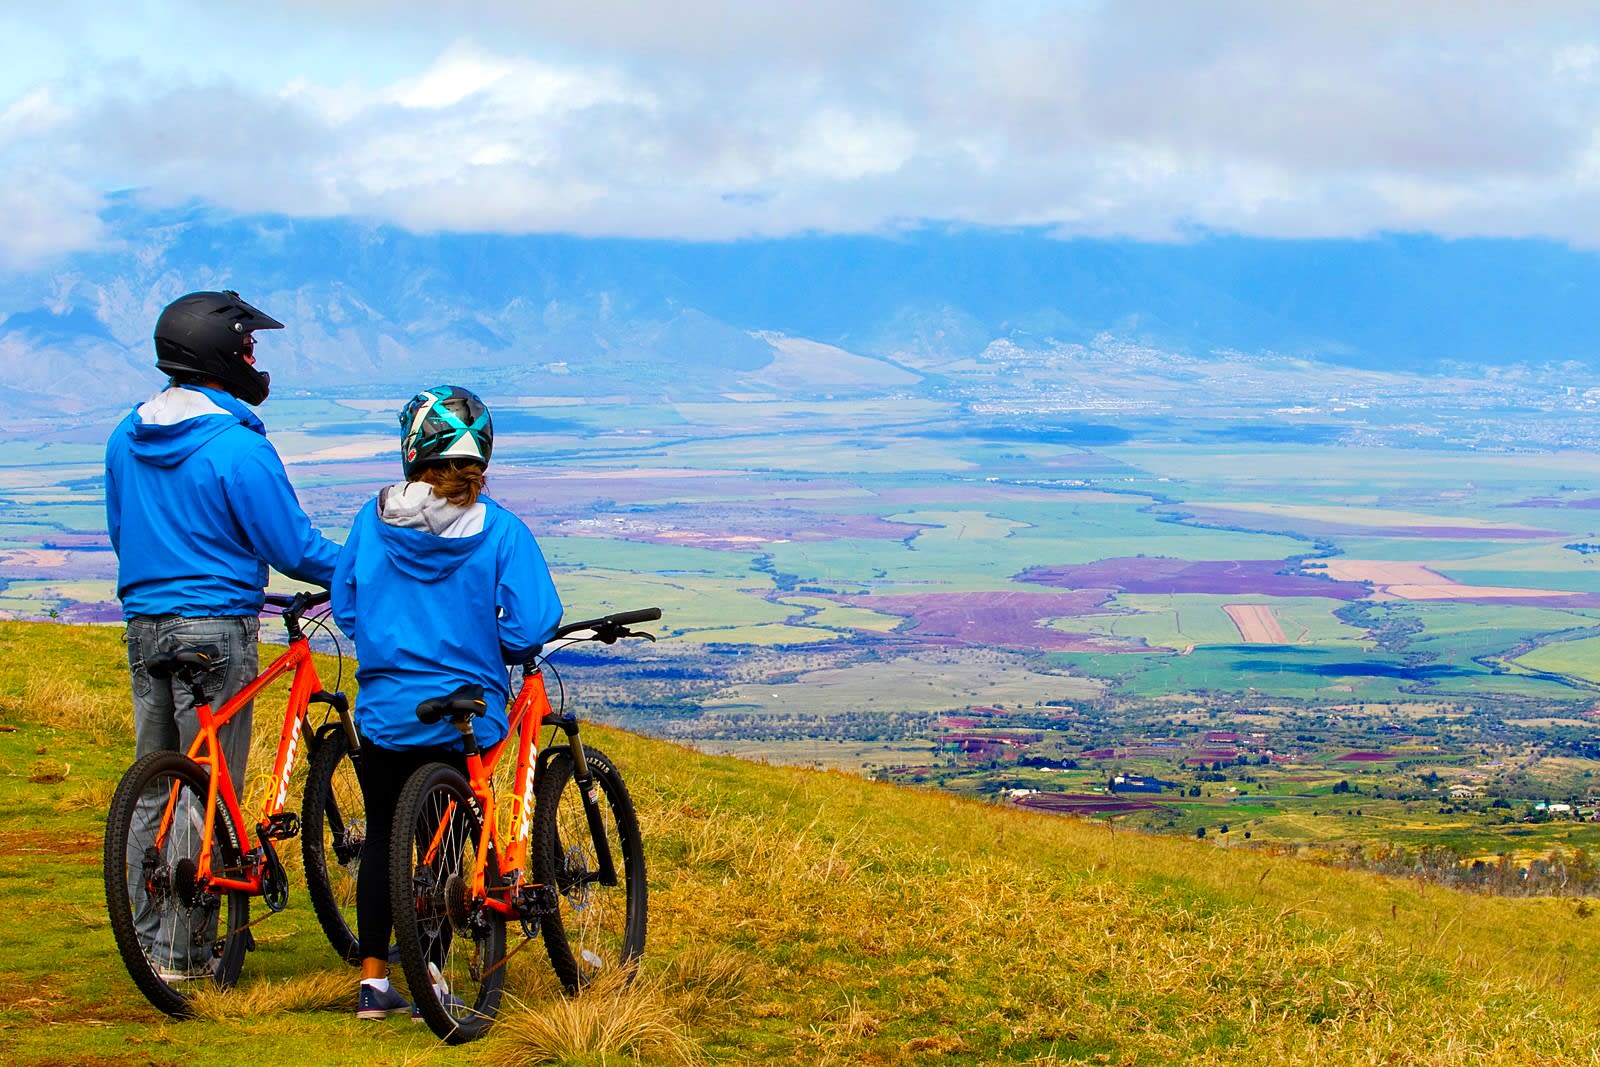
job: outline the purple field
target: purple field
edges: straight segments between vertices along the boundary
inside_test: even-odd
[[[1287,564],[1283,560],[1190,561],[1166,557],[1120,557],[1080,565],[1031,567],[1016,575],[1018,581],[1078,590],[1111,589],[1128,593],[1170,594],[1179,593],[1273,596],[1312,596],[1356,601],[1371,592],[1363,583],[1337,581],[1307,575],[1279,573]]]
[[[906,618],[913,623],[898,634],[939,643],[955,643],[1055,651],[1148,651],[1144,645],[1052,629],[1042,625],[1044,620],[1098,613],[1110,594],[1105,590],[1075,590],[1063,593],[986,592],[894,594],[831,597],[838,602]]]
[[[1021,806],[1060,813],[1080,815],[1123,813],[1156,808],[1156,804],[1150,801],[1128,799],[1089,794],[1041,793],[1022,797],[1016,802]]]

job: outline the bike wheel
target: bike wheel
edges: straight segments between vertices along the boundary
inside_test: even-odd
[[[631,800],[616,765],[599,750],[587,748],[586,759],[594,786],[586,791],[574,777],[575,763],[569,750],[553,749],[540,765],[532,847],[533,876],[558,891],[558,914],[541,919],[541,931],[552,966],[569,993],[575,993],[607,973],[618,972],[629,981],[644,948],[647,920],[647,887],[641,835]],[[615,877],[605,878],[600,859],[599,840],[604,839]]]
[[[356,930],[356,886],[367,829],[363,793],[355,770],[359,753],[351,753],[350,742],[341,728],[324,732],[309,765],[302,803],[302,852],[309,895],[316,915],[335,953],[354,966],[361,962]]]
[[[123,776],[113,796],[105,834],[104,877],[107,905],[117,949],[137,986],[155,1007],[177,1019],[190,1015],[189,994],[205,984],[226,989],[237,980],[248,942],[249,893],[239,890],[216,892],[197,881],[198,859],[209,849],[212,873],[237,877],[243,873],[241,841],[237,828],[219,804],[210,841],[204,831],[209,774],[187,756],[174,752],[156,752],[139,759]]]
[[[409,778],[397,803],[390,858],[391,903],[399,958],[415,1006],[434,1033],[453,1045],[476,1039],[492,1024],[500,1003],[504,979],[505,917],[471,898],[470,888],[481,839],[481,820],[467,780],[457,771],[443,764],[427,764]],[[491,854],[486,876],[492,882],[499,876]]]

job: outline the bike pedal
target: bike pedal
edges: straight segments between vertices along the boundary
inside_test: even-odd
[[[263,831],[265,837],[274,840],[290,839],[296,837],[300,834],[302,827],[301,821],[296,813],[290,812],[282,812],[268,816],[266,820],[267,824]]]
[[[559,910],[559,898],[553,886],[545,885],[522,886],[517,895],[517,908],[520,914],[529,918],[556,915]]]

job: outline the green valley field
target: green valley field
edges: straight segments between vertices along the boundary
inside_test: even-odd
[[[1263,358],[1208,369],[1198,392],[1192,362],[1111,352],[1033,359],[1015,352],[920,372],[778,392],[758,381],[684,394],[672,381],[619,382],[615,395],[581,395],[546,367],[505,365],[468,376],[493,404],[499,429],[489,491],[535,529],[571,617],[659,605],[661,643],[626,656],[574,655],[586,713],[702,751],[943,786],[968,797],[1057,792],[1036,803],[1173,834],[1246,830],[1256,844],[1449,846],[1462,863],[1517,864],[1600,843],[1600,408],[1559,374],[1504,381],[1362,373]],[[0,618],[112,622],[119,617],[102,501],[101,447],[110,423],[87,418],[16,431],[0,459]],[[335,395],[275,397],[264,415],[307,510],[337,540],[364,499],[395,477],[392,418],[399,388],[376,384]],[[1170,783],[1131,807],[1105,794],[1118,774]],[[1405,759],[1339,762],[1352,752],[1393,750]]]
[[[616,730],[595,729],[595,740],[621,764],[641,813],[652,894],[649,947],[639,982],[570,1001],[559,995],[537,942],[511,962],[518,1003],[487,1042],[451,1050],[405,1019],[358,1025],[350,1012],[356,979],[323,944],[295,871],[290,909],[260,923],[240,989],[204,1000],[199,1020],[171,1024],[147,1006],[121,969],[105,919],[99,860],[106,800],[129,753],[121,646],[114,628],[3,623],[0,637],[0,767],[7,801],[0,813],[1,1058],[19,1064],[234,1062],[472,1064],[548,1063],[1033,1064],[1588,1064],[1600,1057],[1600,917],[1585,899],[1492,897],[1315,865],[1280,852],[1216,847],[1217,837],[1176,839],[836,773],[762,765],[708,755]]]

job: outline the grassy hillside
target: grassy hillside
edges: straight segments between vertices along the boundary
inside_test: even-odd
[[[240,990],[201,1005],[210,1018],[170,1024],[143,1002],[115,955],[101,897],[100,842],[109,794],[131,751],[119,630],[5,622],[0,635],[0,1060],[27,1064],[174,1063],[198,1053],[222,1062],[497,1064],[529,1062],[745,1063],[1336,1064],[1593,1063],[1600,1054],[1600,917],[1583,901],[1468,896],[1195,841],[1110,832],[1105,826],[813,772],[716,759],[627,734],[594,729],[594,740],[621,764],[642,814],[651,879],[651,938],[641,983],[569,1002],[559,995],[537,941],[511,963],[511,984],[519,1003],[488,1042],[450,1050],[404,1019],[358,1025],[351,1011],[356,979],[323,944],[295,869],[290,910],[261,922]],[[258,739],[275,733],[272,702],[257,707]]]

